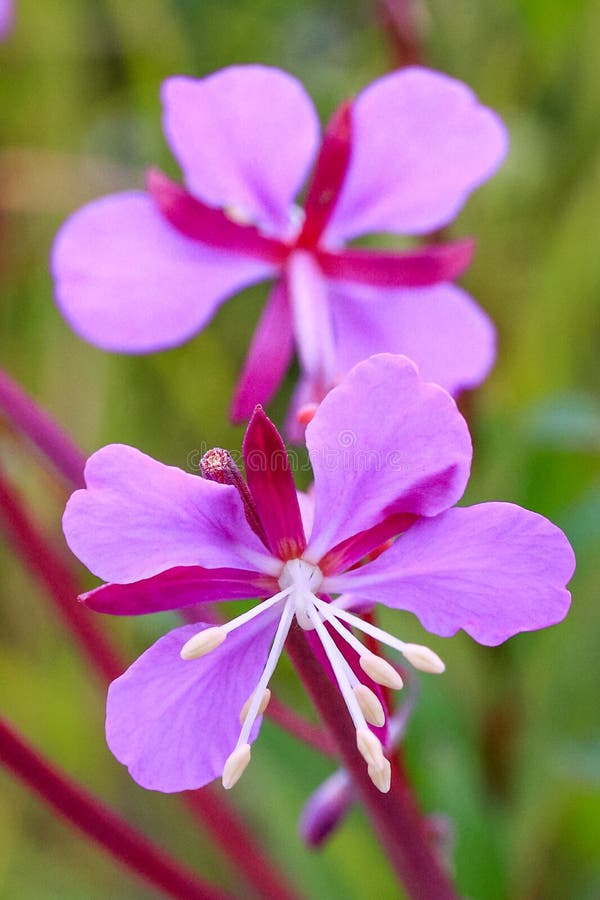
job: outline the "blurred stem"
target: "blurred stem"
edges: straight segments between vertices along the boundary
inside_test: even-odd
[[[49,415],[34,402],[25,392],[4,370],[0,369],[0,409],[19,432],[27,436],[53,465],[67,483],[77,488],[84,486],[83,474],[85,463],[85,457],[71,439]]]
[[[71,632],[82,649],[85,658],[104,682],[111,682],[127,668],[114,651],[85,608],[76,602],[75,598],[79,592],[78,586],[69,569],[33,523],[16,492],[11,488],[0,469],[0,527],[4,530],[9,541],[28,569],[46,588],[67,628]],[[296,896],[279,875],[263,850],[245,830],[240,822],[227,807],[225,799],[206,796],[207,788],[195,796],[188,794],[185,799],[195,816],[200,816],[202,823],[238,872],[255,888],[261,897],[276,896],[286,900],[291,900]],[[237,834],[238,841],[231,841],[230,834]]]
[[[303,718],[279,699],[273,693],[265,714],[277,725],[299,740],[326,756],[336,756],[336,749],[334,743],[327,732]]]
[[[331,733],[347,771],[351,774],[372,824],[380,839],[390,862],[409,896],[414,900],[458,900],[458,896],[446,874],[442,869],[431,844],[426,822],[419,812],[405,772],[399,765],[393,764],[391,791],[383,795],[374,786],[369,778],[366,765],[356,746],[355,729],[338,691],[329,679],[313,653],[300,628],[295,624],[290,631],[286,646],[294,664],[310,696]]]
[[[168,896],[180,900],[225,900],[226,895],[201,880],[195,873],[173,859],[90,794],[48,762],[12,728],[6,720],[0,718],[0,762],[51,808],[65,818],[81,832],[108,852],[111,857]]]
[[[399,67],[424,64],[420,30],[420,26],[424,11],[419,0],[379,0],[378,9],[382,27],[388,36],[392,51],[395,66]]]
[[[69,569],[35,525],[16,492],[8,482],[0,468],[0,525],[10,543],[29,571],[46,589],[67,629],[72,633],[83,652],[86,661],[90,661],[102,680],[110,682],[120,675],[123,669],[117,655],[87,612],[75,599],[79,592],[78,586]]]

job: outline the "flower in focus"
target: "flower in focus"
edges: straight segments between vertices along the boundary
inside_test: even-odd
[[[357,743],[374,783],[383,791],[389,789],[390,765],[384,754],[387,723],[380,685],[400,689],[401,677],[389,661],[367,649],[358,635],[366,635],[403,655],[403,660],[425,671],[441,672],[444,664],[430,648],[404,642],[360,617],[356,611],[376,603],[414,613],[428,631],[444,637],[462,629],[482,644],[496,645],[516,633],[548,626],[564,618],[571,598],[565,588],[575,566],[572,551],[563,533],[543,517],[514,505],[496,502],[451,509],[465,490],[472,458],[468,429],[452,398],[439,386],[424,382],[409,359],[383,354],[357,365],[324,399],[305,432],[314,478],[314,509],[301,510],[285,449],[277,430],[259,407],[249,423],[243,449],[247,483],[224,450],[208,451],[203,464],[204,479],[159,463],[130,447],[114,445],[99,450],[86,463],[86,488],[72,495],[63,518],[69,547],[97,576],[109,582],[81,598],[93,610],[125,616],[174,609],[209,601],[267,597],[224,625],[194,624],[175,629],[157,641],[109,688],[106,733],[111,750],[142,786],[167,792],[196,788],[221,775],[230,788],[245,769],[268,696],[268,686],[290,628],[300,626],[329,677],[337,684],[355,727]]]
[[[404,353],[416,361],[424,377],[454,393],[479,384],[487,375],[496,353],[493,324],[465,292],[451,283],[469,264],[473,242],[469,240],[399,252],[345,247],[346,242],[375,232],[422,236],[451,222],[474,189],[495,171],[505,155],[507,141],[503,123],[461,83],[442,74],[414,67],[381,77],[335,113],[321,143],[316,111],[299,82],[281,70],[255,65],[229,67],[202,79],[172,77],[163,84],[164,131],[185,178],[185,189],[155,170],[149,173],[146,192],[133,191],[107,197],[82,208],[63,225],[54,246],[52,264],[59,306],[76,333],[104,349],[122,352],[149,352],[179,345],[203,328],[226,298],[257,281],[275,281],[254,335],[231,409],[234,420],[248,419],[256,403],[267,404],[281,381],[296,349],[302,372],[291,409],[319,400],[355,364],[377,352]],[[293,203],[312,168],[302,210]]]

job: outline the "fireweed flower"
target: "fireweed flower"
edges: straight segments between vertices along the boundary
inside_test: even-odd
[[[14,27],[14,3],[10,0],[0,0],[0,40],[6,39],[10,34]]]
[[[479,384],[487,375],[496,353],[493,324],[466,293],[450,283],[469,264],[471,240],[399,252],[344,247],[345,243],[364,235],[382,232],[418,236],[443,227],[455,217],[473,189],[493,174],[505,155],[507,140],[503,124],[464,84],[439,73],[415,67],[381,77],[335,113],[321,144],[316,111],[299,82],[280,70],[254,65],[228,67],[203,79],[172,77],[163,84],[164,131],[185,178],[185,189],[155,170],[148,174],[147,193],[134,191],[110,196],[85,206],[64,224],[55,243],[52,264],[59,307],[76,332],[95,345],[118,352],[149,352],[179,345],[205,326],[225,298],[254,283],[273,278],[275,283],[254,336],[231,410],[234,420],[248,419],[256,403],[267,403],[283,377],[296,347],[302,373],[292,408],[322,399],[325,391],[356,363],[378,352],[404,353],[416,361],[424,377],[454,393]],[[293,203],[313,166],[302,210]]]
[[[549,626],[565,617],[571,597],[564,587],[574,568],[573,552],[561,531],[542,517],[512,504],[494,503],[450,509],[464,491],[470,469],[471,445],[467,427],[452,398],[441,387],[424,382],[409,359],[383,354],[359,364],[324,399],[305,433],[314,475],[314,516],[305,510],[303,519],[282,439],[260,407],[251,418],[243,445],[247,484],[222,450],[208,451],[203,478],[161,464],[130,447],[115,444],[97,451],[86,464],[86,488],[72,495],[64,515],[64,531],[72,551],[99,577],[111,582],[83,596],[85,605],[100,612],[128,615],[168,610],[208,601],[267,597],[221,627],[201,622],[174,629],[150,648],[109,687],[106,736],[111,750],[143,787],[169,792],[200,787],[221,774],[226,787],[231,787],[247,765],[268,696],[268,685],[294,619],[303,630],[330,678],[339,685],[372,779],[381,790],[389,789],[390,768],[381,748],[388,738],[379,685],[402,687],[397,670],[388,661],[366,650],[356,632],[369,635],[400,653],[417,668],[440,672],[444,663],[427,647],[405,643],[362,619],[351,609],[377,603],[416,614],[427,631],[447,637],[462,628],[482,644],[496,645],[517,632]],[[356,565],[396,534],[401,536],[373,561]]]

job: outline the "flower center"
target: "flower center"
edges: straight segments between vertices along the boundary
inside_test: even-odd
[[[319,567],[300,559],[294,559],[285,563],[279,578],[279,585],[282,590],[290,589],[290,598],[294,605],[294,612],[299,625],[305,630],[314,629],[314,624],[309,614],[309,608],[314,606],[314,595],[318,592],[323,580],[323,575]]]

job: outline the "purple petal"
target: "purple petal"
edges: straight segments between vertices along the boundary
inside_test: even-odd
[[[495,329],[489,317],[461,288],[447,283],[419,289],[386,290],[355,285],[330,283],[329,287],[337,340],[339,368],[344,372],[360,361],[378,352],[403,353],[416,363],[423,378],[439,384],[455,395],[464,389],[478,386],[489,373],[495,358],[496,342]]]
[[[206,569],[195,566],[186,566],[170,569],[152,577],[128,584],[108,584],[81,595],[79,599],[89,608],[97,612],[119,615],[138,615],[176,609],[201,603],[273,595],[278,591],[278,585],[274,578],[249,571],[222,568]]]
[[[300,556],[306,545],[298,498],[285,446],[278,431],[261,408],[257,407],[250,421],[244,438],[243,451],[247,481],[272,553],[281,559],[288,560]]]
[[[85,473],[87,489],[75,492],[69,500],[63,519],[64,532],[71,550],[95,574],[106,581],[124,583],[141,580],[178,566],[204,566],[210,568],[255,568],[256,558],[264,556],[264,547],[247,523],[240,497],[234,487],[215,483],[158,462],[134,448],[122,445],[109,445],[94,453],[87,462]]]
[[[285,281],[282,279],[276,283],[264,309],[252,340],[231,408],[231,417],[235,423],[249,419],[257,403],[265,405],[269,402],[283,378],[292,358],[294,349],[293,329]]]
[[[15,17],[14,12],[14,4],[13,0],[0,0],[0,40],[3,40],[7,38],[13,30]]]
[[[481,644],[497,645],[518,632],[538,629],[560,622],[569,610],[570,594],[565,588],[573,573],[575,562],[573,552],[563,532],[540,515],[508,503],[486,503],[476,506],[449,510],[432,519],[419,520],[388,550],[377,559],[363,567],[332,578],[328,584],[332,591],[349,591],[362,598],[415,613],[428,631],[447,638],[462,628]]]
[[[463,205],[471,191],[493,174],[504,158],[507,148],[507,133],[498,115],[478,103],[471,90],[459,81],[426,69],[414,67],[384,76],[365,89],[353,104],[354,139],[352,156],[345,183],[327,231],[328,237],[338,240],[378,231],[420,234],[437,229],[452,220]]]
[[[315,480],[315,523],[306,557],[316,562],[329,550],[346,539],[376,525],[393,512],[431,516],[453,505],[462,495],[468,479],[472,450],[467,426],[451,397],[438,386],[423,382],[411,361],[404,357],[381,354],[357,365],[338,387],[334,388],[323,401],[305,433]]]
[[[220,207],[234,207],[257,223],[278,229],[286,227],[291,205],[305,178],[319,142],[319,123],[312,102],[297,79],[277,69],[258,65],[245,65],[226,68],[202,79],[179,77],[169,78],[163,83],[164,129],[171,148],[181,167],[189,189],[209,205]]]
[[[149,352],[181,344],[205,326],[223,300],[236,291],[271,276],[275,270],[272,265],[254,259],[204,246],[184,236],[167,223],[148,196],[140,192],[130,192],[107,197],[82,208],[63,224],[55,241],[51,262],[58,305],[70,325],[80,336],[103,349],[121,352]]]
[[[221,775],[225,761],[234,748],[240,731],[239,714],[245,702],[255,688],[264,667],[277,622],[273,616],[261,616],[230,634],[222,645],[202,658],[184,661],[179,654],[184,642],[209,625],[201,623],[178,628],[161,638],[110,686],[107,701],[106,735],[109,747],[118,760],[127,766],[133,779],[144,788],[168,793],[199,788]],[[261,720],[250,735],[255,740]]]

